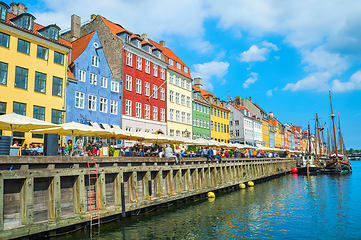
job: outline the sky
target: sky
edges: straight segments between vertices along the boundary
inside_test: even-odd
[[[35,16],[37,22],[43,25],[55,23],[63,29],[70,28],[70,15],[75,14],[80,16],[83,22],[89,20],[91,14],[99,14],[112,21],[137,34],[147,33],[148,37],[156,41],[164,40],[166,44],[190,69],[192,77],[201,77],[203,81],[203,88],[212,92],[223,101],[238,95],[244,98],[250,97],[267,112],[272,112],[283,124],[292,123],[306,129],[309,122],[313,130],[315,110],[326,127],[330,127],[330,108],[329,89],[331,89],[335,115],[340,115],[342,134],[347,148],[361,149],[361,69],[360,65],[361,55],[361,1],[357,0],[340,1],[336,0],[314,0],[292,1],[270,0],[225,0],[221,1],[187,0],[178,1],[168,0],[58,0],[27,0],[22,2],[26,4],[29,12]]]

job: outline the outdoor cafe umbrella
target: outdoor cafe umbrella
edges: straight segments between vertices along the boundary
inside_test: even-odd
[[[199,138],[195,140],[193,144],[195,146],[209,146],[210,142],[208,140],[201,138]]]
[[[13,136],[14,131],[24,132],[28,132],[32,130],[50,128],[57,127],[57,125],[55,124],[32,118],[14,113],[4,115],[0,116],[0,130],[4,130],[11,131]]]

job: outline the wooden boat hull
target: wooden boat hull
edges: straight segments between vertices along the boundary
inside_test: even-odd
[[[310,167],[312,166],[308,167],[308,173],[313,174],[314,174],[318,173],[321,168],[322,170],[322,167],[314,166]],[[307,167],[303,166],[299,167],[297,167],[298,171],[297,173],[300,174],[307,174]]]
[[[333,160],[328,162],[327,161],[325,169],[330,170],[339,170],[343,171],[344,170],[351,171],[352,169],[352,167],[350,163],[346,161],[341,160],[337,161],[335,160]]]

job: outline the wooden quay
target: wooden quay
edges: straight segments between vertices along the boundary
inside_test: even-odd
[[[237,186],[241,183],[266,179],[282,174],[289,173],[296,164],[296,158],[253,158],[241,159],[231,158],[223,159],[222,163],[205,164],[205,158],[185,158],[181,165],[176,165],[173,159],[161,158],[113,157],[20,157],[0,156],[0,239],[25,238],[39,234],[53,237],[62,231],[85,227],[90,221],[89,182],[88,162],[96,162],[98,169],[98,203],[101,222],[121,219],[134,213],[199,197],[203,197],[210,191],[216,192]]]

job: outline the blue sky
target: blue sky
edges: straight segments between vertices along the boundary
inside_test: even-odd
[[[211,91],[223,100],[233,96],[250,97],[266,111],[271,112],[283,123],[292,123],[306,128],[309,121],[312,129],[315,109],[329,127],[330,113],[328,89],[332,90],[335,113],[340,113],[342,130],[347,148],[361,149],[361,95],[361,73],[360,69],[361,49],[361,2],[357,0],[344,1],[334,0],[307,0],[301,1],[259,0],[198,1],[192,0],[177,1],[161,0],[105,0],[101,1],[89,0],[64,0],[58,1],[46,0],[25,1],[29,12],[34,14],[40,24],[56,23],[63,29],[70,27],[70,15],[75,14],[80,15],[83,21],[89,20],[91,14],[99,14],[137,34],[147,33],[150,38],[156,41],[165,40],[166,46],[172,49],[190,68],[192,77],[202,77],[205,89]]]

